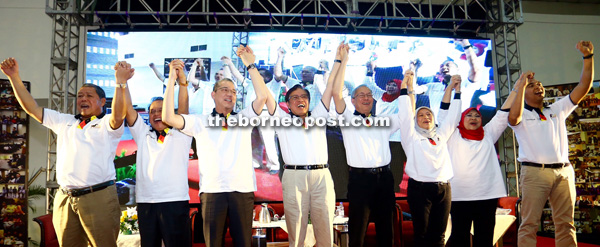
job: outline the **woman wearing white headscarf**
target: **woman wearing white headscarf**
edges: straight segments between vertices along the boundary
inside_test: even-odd
[[[452,168],[446,142],[456,129],[460,116],[460,90],[461,78],[457,75],[452,77],[451,83],[446,89],[442,104],[449,104],[452,90],[456,90],[455,95],[446,120],[437,127],[435,123],[434,113],[427,107],[421,107],[413,111],[414,107],[409,97],[415,97],[412,93],[412,81],[415,74],[407,73],[401,86],[400,107],[399,117],[401,126],[400,130],[403,147],[407,157],[405,171],[410,178],[407,193],[409,206],[412,214],[414,231],[415,246],[444,246],[444,235],[450,211],[451,201],[451,191],[449,181],[453,175]]]

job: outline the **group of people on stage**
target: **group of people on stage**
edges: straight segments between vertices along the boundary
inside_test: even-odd
[[[24,86],[19,73],[19,65],[13,57],[1,63],[2,72],[9,78],[18,101],[27,113],[57,134],[57,181],[60,186],[54,201],[53,222],[61,246],[115,246],[119,230],[120,211],[115,185],[114,159],[117,145],[127,122],[137,146],[137,201],[142,246],[188,246],[190,242],[187,174],[188,158],[192,137],[196,139],[199,162],[201,211],[206,246],[222,246],[227,225],[236,246],[250,246],[256,179],[251,159],[250,128],[228,126],[224,120],[219,127],[209,126],[209,118],[258,118],[266,108],[267,117],[297,119],[342,116],[347,119],[373,117],[374,92],[366,85],[357,86],[345,100],[344,81],[349,54],[349,45],[340,43],[324,89],[317,101],[311,91],[299,83],[288,89],[283,100],[290,113],[280,107],[255,64],[255,54],[249,46],[238,46],[237,53],[249,73],[255,97],[242,111],[234,112],[237,88],[231,79],[223,78],[215,83],[210,94],[214,102],[212,113],[189,115],[188,90],[181,90],[175,95],[175,86],[188,87],[183,61],[172,60],[164,97],[153,98],[148,109],[150,126],[146,125],[133,107],[127,82],[135,74],[129,63],[119,61],[115,66],[116,87],[112,102],[112,114],[107,114],[102,110],[106,100],[105,92],[94,84],[84,84],[77,93],[77,116],[40,107]],[[521,183],[522,192],[521,225],[519,229],[519,246],[534,246],[542,208],[548,198],[553,210],[557,246],[577,246],[573,221],[575,197],[574,170],[569,163],[565,120],[590,89],[593,76],[593,44],[588,41],[579,41],[576,48],[583,54],[583,68],[580,82],[568,96],[547,107],[543,106],[544,88],[531,71],[522,74],[499,112],[484,127],[478,108],[469,108],[461,113],[461,77],[457,75],[451,77],[445,90],[437,117],[430,107],[415,107],[415,71],[405,70],[403,80],[393,83],[400,87],[396,113],[379,116],[391,119],[389,127],[366,126],[341,128],[349,169],[348,189],[350,246],[362,246],[369,219],[375,219],[378,246],[393,246],[393,227],[392,217],[395,201],[389,144],[391,134],[399,130],[407,160],[405,170],[408,176],[408,201],[414,225],[415,246],[443,246],[448,218],[452,214],[451,246],[470,246],[470,227],[474,224],[473,246],[491,246],[497,200],[506,193],[494,144],[508,125],[513,129],[519,144],[519,160],[522,164]],[[301,128],[272,126],[279,139],[285,170],[282,180],[284,210],[290,246],[303,246],[310,215],[318,246],[332,246],[335,202],[334,184],[328,168],[327,140],[324,127]]]

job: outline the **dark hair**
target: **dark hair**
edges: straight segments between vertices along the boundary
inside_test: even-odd
[[[264,69],[259,69],[259,72],[264,72],[265,77],[269,77],[270,79],[271,80],[267,80],[267,78],[262,78],[266,81],[264,82],[267,83],[273,79],[273,74],[270,70]]]
[[[225,78],[223,79],[222,79],[217,82],[213,85],[213,92],[216,92],[218,88],[219,88],[221,84],[227,81],[231,82],[232,84],[233,82],[234,88],[236,84],[230,79],[229,78]]]
[[[85,83],[80,87],[82,88],[86,87],[90,87],[94,88],[96,92],[100,99],[106,98],[106,95],[104,90],[100,87],[94,84],[89,83]]]
[[[148,112],[150,112],[150,108],[153,102],[154,103],[156,101],[162,101],[165,99],[162,97],[159,96],[151,98],[150,103],[148,106]]]
[[[317,71],[317,68],[316,68],[312,66],[305,66],[303,69],[303,70],[306,69],[311,72],[314,73],[318,72]]]
[[[304,88],[301,84],[296,84],[296,85],[289,89],[286,94],[285,97],[285,101],[288,102],[289,102],[290,95],[291,95],[293,91],[298,90],[300,89],[305,91],[308,95],[308,99],[310,103],[310,92]]]

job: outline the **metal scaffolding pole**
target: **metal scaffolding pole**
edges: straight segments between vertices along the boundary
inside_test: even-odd
[[[76,1],[53,1],[47,0],[46,4],[47,12],[50,10],[54,13],[49,15],[52,19],[53,36],[51,47],[51,65],[49,95],[49,103],[48,108],[62,112],[69,113],[74,113],[76,109],[77,79],[78,58],[80,50],[79,43],[81,23],[81,17],[73,14],[76,8]],[[51,213],[53,199],[58,185],[56,181],[56,134],[48,130],[48,143],[46,177],[47,179],[46,186],[47,190],[46,197],[46,209],[47,213]]]
[[[496,64],[495,83],[496,90],[500,105],[506,100],[519,76],[521,70],[521,66],[517,36],[517,27],[523,23],[521,4],[520,0],[492,0],[487,2],[488,6],[488,16],[491,20],[488,24],[490,31],[493,32],[494,50]],[[520,196],[518,170],[516,150],[517,145],[513,130],[507,129],[498,141],[498,149],[501,159],[501,164],[505,172],[505,177],[509,195],[514,196]]]

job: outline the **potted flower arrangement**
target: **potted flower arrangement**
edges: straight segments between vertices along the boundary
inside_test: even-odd
[[[120,232],[125,235],[137,234],[139,230],[137,211],[137,207],[127,207],[127,210],[122,211],[122,214],[120,218]]]

